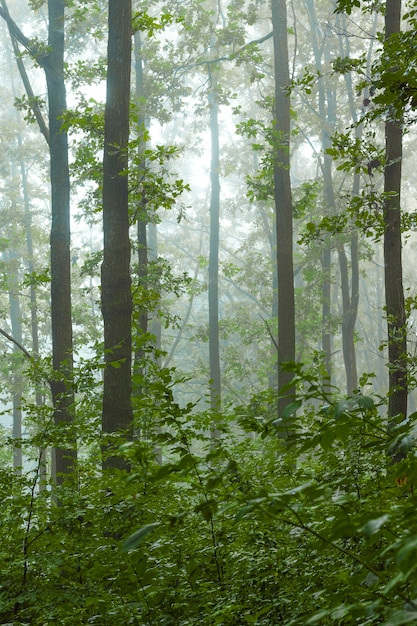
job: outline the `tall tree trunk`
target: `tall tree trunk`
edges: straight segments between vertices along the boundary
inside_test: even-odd
[[[162,344],[162,327],[160,318],[156,309],[153,313],[150,325],[150,331],[155,338],[155,342],[156,354],[155,359],[158,364],[161,364],[161,357],[160,353]],[[148,249],[148,259],[150,262],[158,260],[158,237],[157,224],[153,222],[149,222],[148,225],[147,237]]]
[[[137,111],[137,131],[139,139],[138,152],[139,161],[138,166],[138,177],[140,181],[145,176],[146,165],[145,160],[146,138],[147,131],[146,124],[144,83],[141,32],[137,31],[134,36],[135,86],[135,96]],[[146,300],[146,294],[148,287],[148,271],[147,210],[146,206],[147,200],[142,192],[142,196],[138,199],[137,210],[137,248],[138,274],[137,278],[140,295]],[[135,313],[136,338],[134,371],[139,377],[143,375],[142,366],[144,354],[143,338],[148,332],[148,309],[139,301],[138,309]],[[134,392],[142,392],[140,383]]]
[[[324,356],[325,375],[331,382],[332,368],[332,343],[331,320],[331,286],[332,282],[331,277],[331,250],[329,246],[325,246],[321,254],[321,261],[322,283],[321,293],[322,305],[322,328],[321,345]],[[323,381],[324,386],[328,386],[328,380]]]
[[[34,274],[35,268],[32,232],[32,222],[26,164],[24,158],[23,142],[21,132],[17,132],[17,142],[23,202],[27,253],[27,268],[30,275]],[[9,21],[8,28],[18,70],[34,115],[37,121],[40,130],[49,146],[49,129],[46,123],[42,112],[35,96],[24,65],[18,44],[18,40]],[[35,285],[31,280],[29,291],[29,300],[31,323],[32,349],[32,356],[36,359],[39,355],[39,335],[37,294]],[[46,448],[42,447],[39,451],[40,466],[40,480],[39,487],[41,491],[46,488],[47,472],[47,459]],[[38,407],[44,404],[44,395],[37,383],[35,394],[35,402]],[[10,69],[12,90],[13,96],[17,97],[13,73]],[[1,6],[11,20],[5,0],[1,0]],[[19,125],[20,117],[16,108],[16,118]]]
[[[359,246],[358,233],[356,229],[351,232],[350,243],[351,271],[351,284],[349,289],[348,267],[344,245],[338,248],[342,288],[342,304],[343,308],[342,319],[342,332],[343,352],[347,384],[347,394],[351,395],[357,386],[357,375],[356,352],[354,337],[359,301]],[[345,73],[344,77],[348,98],[351,117],[355,127],[355,138],[360,142],[363,132],[362,124],[358,124],[357,111],[351,73]],[[338,19],[343,22],[337,24],[340,31],[339,42],[340,57],[351,57],[350,42],[345,15],[338,15]],[[360,192],[360,174],[355,172],[353,178],[352,197],[358,197]],[[366,74],[370,74],[370,68],[372,60],[373,46],[373,38],[371,38],[367,54]],[[377,13],[375,13],[372,32],[375,37],[377,25]],[[370,96],[366,86],[363,96],[364,100]]]
[[[18,262],[18,257],[17,253],[13,251],[9,251],[8,258],[4,253],[3,256],[8,265],[8,292],[11,328],[13,338],[21,345],[23,341],[22,334],[22,318],[19,295]],[[21,405],[23,390],[23,383],[21,366],[16,360],[13,370],[13,392],[12,396],[13,418],[13,438],[16,443],[13,450],[13,466],[16,475],[21,475],[23,462],[21,441],[22,435],[22,412]],[[21,352],[16,344],[13,344],[13,354],[21,356]]]
[[[105,359],[102,423],[103,434],[107,434],[122,430],[128,438],[132,433],[131,378],[132,338],[132,310],[128,197],[128,179],[127,174],[128,160],[127,151],[129,132],[130,73],[131,63],[131,0],[109,0],[107,90],[105,113],[105,138],[103,162],[103,220],[104,252],[101,273],[102,299],[102,310],[104,322],[104,337]],[[103,468],[126,468],[125,462],[118,455],[113,445],[110,451],[106,450],[103,460]]]
[[[70,425],[73,420],[74,396],[71,382],[73,362],[73,349],[71,303],[70,248],[70,183],[68,161],[68,143],[67,134],[62,128],[62,117],[67,108],[64,75],[64,0],[48,0],[49,25],[48,38],[48,54],[44,62],[44,66],[48,89],[51,187],[52,220],[50,239],[51,261],[51,311],[53,358],[53,368],[57,374],[51,384],[56,426]],[[54,448],[54,470],[58,484],[72,472],[76,460],[75,437],[72,433],[69,446]]]
[[[397,416],[405,416],[407,412],[407,352],[406,319],[402,275],[401,209],[400,195],[401,187],[402,153],[402,131],[401,120],[395,119],[388,119],[385,124],[386,152],[386,159],[384,185],[384,192],[391,194],[385,199],[384,214],[384,221],[385,225],[384,238],[385,290],[388,337],[389,377],[389,401],[388,414],[391,421]],[[399,32],[401,27],[401,0],[387,0],[386,4],[385,25],[385,35],[386,39]]]
[[[73,420],[74,396],[71,383],[72,373],[72,328],[71,305],[70,248],[70,185],[68,161],[68,143],[67,134],[62,128],[62,117],[66,110],[66,96],[64,76],[65,6],[64,0],[48,0],[48,51],[46,55],[40,55],[38,50],[22,32],[10,16],[5,0],[1,0],[0,14],[7,23],[11,36],[24,46],[45,71],[48,93],[49,131],[45,126],[41,113],[36,106],[34,112],[40,128],[49,144],[50,153],[51,215],[52,219],[50,241],[51,265],[51,313],[53,366],[56,374],[51,382],[51,389],[54,408],[54,420],[57,427],[70,426]],[[69,432],[68,446],[56,448],[53,454],[52,465],[52,475],[58,483],[71,475],[76,459],[75,435]],[[31,93],[30,87],[21,66],[19,67],[26,89]]]
[[[292,198],[290,176],[290,101],[288,89],[290,83],[288,49],[286,0],[272,0],[272,19],[274,50],[275,84],[274,134],[275,138],[274,155],[274,189],[277,241],[278,308],[278,387],[280,391],[285,385],[290,385],[293,375],[282,367],[282,363],[295,361],[295,313],[294,294]],[[278,414],[281,415],[293,396],[291,385],[278,400]]]
[[[35,264],[32,231],[32,218],[30,204],[26,165],[23,156],[23,144],[21,136],[19,132],[17,138],[18,144],[19,160],[24,208],[24,217],[26,233],[27,263],[27,268],[29,275],[33,275],[35,271]],[[31,281],[29,289],[29,303],[30,309],[32,348],[31,350],[33,358],[38,358],[39,354],[39,332],[37,292],[35,284]],[[40,471],[40,490],[46,489],[47,470],[47,457],[46,450],[44,447],[39,450],[39,456],[41,464]],[[36,383],[35,394],[35,400],[36,406],[41,407],[44,403],[44,396],[38,383]],[[38,428],[42,428],[41,424]]]
[[[336,123],[336,91],[332,85],[328,84],[326,89],[323,80],[318,80],[318,110],[321,126],[321,147],[323,155],[323,162],[321,166],[323,175],[323,202],[325,214],[333,214],[335,210],[335,204],[332,173],[332,158],[325,151],[331,147],[331,139]],[[332,341],[331,318],[332,272],[332,253],[330,241],[325,241],[321,255],[322,285],[321,290],[322,312],[322,330],[321,345],[324,356],[324,364],[327,378],[331,380],[332,370]],[[323,55],[325,55],[325,61],[329,62],[329,48],[318,41],[318,34],[321,30],[316,11],[314,0],[305,0],[305,4],[309,17],[311,37],[316,70],[322,72]],[[325,380],[322,384],[327,385],[329,381]]]
[[[264,207],[260,207],[260,213],[263,225],[264,232],[268,239],[272,271],[272,298],[271,313],[272,327],[268,327],[268,331],[271,336],[270,353],[270,364],[268,370],[268,384],[271,389],[276,389],[278,382],[278,365],[277,342],[276,336],[277,334],[278,308],[278,282],[276,258],[277,253],[276,244],[276,233],[275,220],[271,228],[270,220]]]
[[[210,177],[211,183],[210,216],[210,244],[208,273],[209,277],[208,297],[209,301],[209,360],[211,384],[210,388],[211,406],[212,410],[219,410],[221,406],[221,382],[219,336],[219,287],[218,283],[219,261],[219,230],[220,224],[219,220],[220,206],[220,176],[219,172],[220,164],[219,129],[218,113],[219,114],[217,85],[215,76],[210,72],[210,87],[208,95],[210,122],[211,152]]]

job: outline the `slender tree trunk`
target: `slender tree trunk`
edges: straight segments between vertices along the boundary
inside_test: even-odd
[[[358,245],[358,236],[355,230],[351,237],[351,285],[349,285],[349,276],[348,263],[344,245],[341,243],[338,247],[339,264],[340,268],[342,297],[342,341],[343,353],[346,377],[346,389],[347,395],[352,395],[357,386],[357,376],[356,355],[354,339],[354,333],[357,314],[357,310],[359,295],[359,274],[357,249]]]
[[[147,130],[146,125],[145,102],[141,32],[137,31],[134,36],[135,64],[135,95],[137,111],[137,130],[139,138],[138,154],[139,160],[138,178],[142,179],[145,175],[146,165],[145,161],[146,137]],[[148,287],[148,267],[147,216],[146,199],[143,192],[138,202],[137,211],[137,240],[138,280],[139,292],[145,300]],[[148,332],[148,309],[139,301],[138,308],[135,312],[136,328],[137,334],[135,352],[135,373],[143,374],[141,365],[144,356],[143,343],[143,338]]]
[[[131,376],[132,342],[132,306],[130,264],[130,253],[127,168],[128,164],[127,150],[129,135],[130,72],[131,62],[131,0],[109,0],[107,91],[105,114],[105,139],[103,163],[103,219],[104,253],[101,274],[105,359],[102,423],[103,434],[109,434],[121,431],[129,438],[132,434]],[[103,459],[103,468],[126,468],[113,446],[111,454],[107,449]]]
[[[294,292],[292,198],[290,176],[290,101],[288,89],[290,83],[288,49],[286,0],[272,0],[272,19],[274,50],[275,78],[275,96],[274,129],[275,140],[274,155],[274,189],[277,241],[278,308],[278,389],[280,390],[285,386],[290,385],[293,375],[284,369],[281,364],[295,361],[295,315]],[[278,413],[280,416],[293,397],[294,390],[289,386],[278,401]]]
[[[346,253],[343,245],[343,250],[339,250],[339,257],[342,285],[342,300],[343,304],[342,329],[343,350],[347,383],[347,394],[351,395],[357,386],[356,350],[354,340],[354,335],[359,302],[359,246],[358,233],[356,229],[351,232],[350,243],[351,271],[351,285],[349,290]],[[360,142],[363,132],[362,124],[357,124],[358,120],[354,89],[353,89],[351,73],[345,73],[344,77],[352,121],[355,125],[355,138]],[[337,15],[341,23],[337,25],[340,30],[339,43],[340,56],[343,58],[351,56],[349,35],[347,35],[348,29],[345,15]],[[355,172],[353,177],[352,196],[358,198],[360,191],[360,174]],[[370,73],[373,51],[373,38],[371,37],[367,55],[367,66],[366,74]],[[375,13],[372,32],[375,37],[377,25],[377,13]],[[369,97],[368,88],[364,88],[363,100]]]
[[[10,250],[8,257],[3,253],[3,257],[8,266],[8,292],[12,337],[21,345],[23,341],[22,334],[22,318],[19,295],[18,262],[18,256],[16,252]],[[13,438],[16,442],[13,451],[13,464],[15,475],[21,475],[23,462],[21,441],[22,435],[22,412],[21,405],[23,390],[23,383],[21,367],[16,359],[13,369],[13,392],[12,396],[13,416]],[[13,345],[13,352],[16,357],[20,358],[21,352],[15,343]]]
[[[62,128],[62,118],[67,108],[64,74],[65,10],[65,0],[48,0],[48,52],[42,56],[31,41],[23,34],[9,14],[5,0],[1,0],[0,14],[7,23],[11,36],[21,43],[44,69],[47,83],[49,118],[49,129],[47,129],[40,111],[35,105],[34,112],[41,130],[49,144],[50,155],[51,203],[51,228],[50,241],[51,263],[51,313],[53,366],[56,374],[51,382],[51,389],[54,408],[54,420],[57,427],[70,427],[73,421],[74,397],[71,380],[72,376],[72,348],[71,286],[70,263],[70,185],[68,161],[68,141],[67,134]],[[75,434],[70,432],[67,439],[69,445],[55,449],[52,461],[52,474],[58,483],[72,474],[76,459]],[[19,69],[28,94],[32,93],[21,63]]]
[[[335,210],[335,204],[332,173],[332,158],[325,151],[331,147],[331,136],[334,130],[336,121],[336,93],[334,87],[329,83],[326,88],[323,80],[318,80],[318,106],[321,125],[321,146],[323,154],[322,172],[323,176],[323,202],[325,213],[332,214]],[[324,356],[324,364],[327,378],[331,380],[332,370],[332,340],[331,317],[332,273],[332,252],[330,242],[325,241],[321,256],[322,282],[322,330],[321,345]],[[322,73],[323,56],[325,56],[325,62],[329,62],[329,49],[317,40],[320,27],[316,12],[314,0],[305,0],[305,4],[309,17],[311,37],[315,61],[316,70]],[[323,380],[323,385],[327,386],[328,380]]]
[[[51,387],[55,413],[55,422],[57,426],[69,425],[73,422],[74,397],[71,380],[72,376],[72,348],[71,286],[70,263],[70,183],[68,161],[68,143],[67,134],[62,128],[62,117],[67,108],[64,75],[64,0],[48,0],[49,26],[48,42],[49,50],[44,65],[48,90],[52,219],[50,240],[51,258],[51,312],[53,355],[53,366],[57,374],[51,383]],[[66,447],[56,447],[54,451],[54,469],[58,483],[73,471],[76,458],[75,433],[69,435],[70,445]]]
[[[322,304],[322,331],[321,344],[324,357],[324,363],[326,375],[331,382],[332,370],[332,343],[331,320],[331,250],[327,245],[322,251],[321,258],[322,284],[321,292]],[[326,387],[328,383],[326,379],[323,383]]]
[[[32,232],[32,219],[29,196],[26,166],[22,156],[23,152],[22,136],[18,133],[17,141],[18,141],[19,160],[24,208],[26,236],[27,260],[27,268],[29,275],[33,275],[35,271],[35,265]],[[30,309],[32,348],[32,356],[36,359],[39,355],[39,334],[37,293],[35,284],[31,281],[29,289],[29,303]],[[40,459],[41,463],[40,474],[40,490],[46,489],[47,469],[47,461],[46,448],[40,449]],[[44,396],[38,384],[35,389],[35,402],[38,407],[44,405]],[[39,425],[40,429],[43,426]]]
[[[384,215],[385,230],[384,235],[385,291],[388,338],[389,376],[389,402],[388,413],[391,420],[407,414],[407,352],[406,319],[402,275],[401,209],[400,195],[401,187],[402,152],[402,131],[401,120],[395,119],[388,119],[385,124],[386,156],[384,187],[384,192],[390,194],[385,200]],[[387,0],[386,4],[385,27],[385,35],[387,39],[401,30],[401,0]]]
[[[278,373],[277,334],[278,308],[278,280],[276,258],[277,258],[276,233],[275,220],[271,227],[267,213],[262,206],[260,212],[265,233],[269,242],[269,246],[272,270],[272,298],[271,313],[272,327],[268,326],[268,330],[271,335],[271,342],[270,349],[271,359],[268,374],[268,383],[270,388],[276,389],[278,382]]]
[[[219,261],[219,231],[220,223],[219,219],[220,207],[220,176],[219,172],[220,164],[219,129],[218,113],[219,113],[216,77],[210,74],[211,83],[208,98],[210,121],[211,153],[210,178],[211,182],[210,217],[210,240],[209,263],[209,285],[208,289],[209,305],[209,359],[211,384],[210,388],[211,406],[212,410],[219,410],[221,406],[221,384],[220,361],[219,332],[219,288],[218,283]]]
[[[158,310],[153,311],[153,312],[150,324],[150,331],[155,338],[155,342],[156,354],[155,358],[157,363],[161,365],[161,358],[160,354],[162,343],[162,327],[160,318],[158,314]],[[150,262],[158,260],[158,236],[157,225],[153,222],[149,222],[148,225],[147,239],[148,243],[148,259]]]
[[[29,275],[33,275],[35,271],[35,264],[32,231],[32,221],[26,163],[23,157],[24,153],[22,135],[18,130],[17,139],[22,195],[24,210],[24,218],[27,253],[27,268]],[[34,114],[40,130],[49,146],[49,130],[39,105],[36,99],[20,53],[17,40],[9,23],[8,28],[15,58],[19,73]],[[35,284],[31,281],[29,289],[29,300],[31,324],[32,350],[32,356],[36,359],[39,355],[39,334],[37,293]],[[40,473],[39,490],[46,490],[47,474],[47,451],[45,447],[41,447],[39,451],[40,467]],[[35,390],[35,404],[39,407],[45,403],[44,395],[37,382]],[[13,97],[17,97],[13,72],[10,70]],[[8,14],[7,4],[2,0],[1,5]],[[16,108],[16,118],[19,125],[20,117]],[[42,431],[42,423],[38,426]]]

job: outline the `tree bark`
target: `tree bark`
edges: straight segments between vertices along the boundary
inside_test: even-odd
[[[290,176],[290,101],[288,89],[290,83],[288,49],[286,0],[272,0],[272,19],[274,50],[275,96],[274,127],[275,144],[274,149],[274,191],[277,239],[278,310],[278,392],[285,386],[289,385],[278,401],[278,414],[280,415],[291,401],[294,391],[291,386],[292,372],[284,370],[282,363],[295,361],[295,312],[294,295],[292,198]]]
[[[132,437],[131,372],[132,346],[132,310],[128,198],[127,151],[129,132],[130,73],[131,61],[131,0],[109,0],[107,90],[105,113],[105,140],[103,162],[103,224],[104,246],[101,276],[105,358],[102,427],[104,435],[123,431],[125,437]],[[125,462],[119,457],[114,445],[103,456],[103,468],[126,468]]]
[[[65,0],[48,0],[49,27],[48,36],[49,52],[43,63],[48,89],[51,193],[52,217],[50,240],[51,260],[51,311],[53,358],[53,367],[56,373],[51,384],[56,426],[70,425],[73,421],[74,395],[71,384],[73,340],[72,332],[71,296],[70,247],[70,182],[68,160],[68,141],[67,134],[62,128],[62,117],[67,108],[64,75],[64,29],[65,23],[64,10]],[[75,436],[73,432],[69,437],[71,445],[54,449],[53,467],[58,484],[73,471],[76,459]]]
[[[407,352],[406,319],[402,274],[401,210],[400,192],[401,188],[402,153],[402,129],[401,120],[390,118],[385,122],[386,156],[384,183],[384,192],[392,194],[385,199],[384,214],[384,222],[385,226],[384,237],[385,291],[388,338],[389,376],[389,398],[388,415],[390,420],[394,420],[398,416],[407,416]],[[387,0],[386,4],[385,27],[385,39],[400,31],[401,25],[401,0]]]

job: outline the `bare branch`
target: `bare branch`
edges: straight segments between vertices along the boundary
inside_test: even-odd
[[[260,315],[261,318],[264,322],[266,326],[272,341],[277,350],[278,350],[278,345],[274,337],[267,321]]]
[[[34,360],[32,356],[18,341],[5,331],[4,330],[0,328],[0,334],[2,335],[11,342],[18,348],[19,348],[28,359],[32,361]]]

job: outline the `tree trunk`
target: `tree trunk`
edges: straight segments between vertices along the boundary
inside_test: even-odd
[[[127,438],[132,436],[131,375],[132,341],[132,307],[130,265],[130,253],[127,168],[128,164],[127,150],[129,135],[130,72],[131,62],[131,0],[109,0],[107,90],[105,113],[105,140],[103,162],[103,220],[104,252],[101,273],[102,299],[102,310],[104,322],[104,337],[105,359],[102,423],[103,434],[108,434],[122,431]],[[125,468],[126,464],[117,454],[115,444],[110,451],[106,448],[103,460],[103,468]]]
[[[19,161],[21,177],[24,209],[26,236],[27,260],[27,269],[30,276],[35,272],[35,265],[32,232],[32,219],[30,205],[26,166],[25,162],[22,156],[23,152],[23,145],[20,133],[18,133],[17,140],[18,141]],[[39,334],[37,293],[35,284],[31,281],[29,289],[29,300],[31,324],[32,352],[33,358],[38,358],[39,354]],[[39,456],[41,465],[40,470],[40,481],[39,485],[41,490],[46,489],[47,471],[47,459],[46,448],[42,447],[39,451]],[[41,407],[44,403],[44,395],[41,390],[38,383],[36,383],[35,392],[35,398],[36,406]],[[39,423],[39,429],[42,429],[43,425]]]
[[[357,314],[359,295],[359,278],[358,255],[357,251],[358,245],[358,238],[357,231],[354,231],[351,236],[351,285],[349,285],[349,277],[348,264],[344,244],[338,245],[338,251],[341,279],[342,301],[342,341],[343,353],[346,377],[346,394],[351,396],[357,387],[357,377],[356,354],[354,339],[354,334]]]
[[[150,332],[155,338],[155,344],[156,352],[155,359],[158,364],[161,365],[161,357],[160,353],[162,344],[162,329],[161,320],[158,314],[158,310],[153,311],[153,312],[150,324]],[[153,222],[149,222],[148,225],[147,237],[148,249],[148,259],[150,262],[158,260],[158,237],[157,224]]]
[[[384,192],[392,194],[386,198],[384,209],[384,221],[385,225],[384,238],[385,290],[388,337],[389,377],[389,401],[388,414],[391,421],[398,416],[405,416],[407,412],[407,352],[406,319],[402,275],[401,209],[400,197],[401,183],[402,153],[402,131],[401,120],[395,119],[388,119],[385,124],[386,156],[384,187]],[[385,27],[385,39],[400,31],[401,19],[401,0],[387,0],[386,4]]]
[[[21,366],[16,359],[14,365],[12,374],[13,378],[13,392],[12,396],[13,416],[13,426],[12,431],[15,444],[13,450],[13,467],[16,475],[21,475],[23,462],[21,441],[22,435],[22,412],[21,405],[23,390],[23,383]],[[9,251],[8,257],[3,253],[3,259],[8,265],[8,291],[12,337],[21,345],[23,341],[22,334],[22,318],[19,295],[18,262],[18,257],[17,253],[13,251]],[[13,354],[21,356],[20,350],[17,345],[13,343]]]
[[[135,96],[137,111],[137,131],[139,140],[138,151],[138,179],[141,180],[146,174],[146,165],[144,152],[146,148],[146,135],[147,131],[146,124],[144,83],[141,34],[138,30],[134,35],[135,63]],[[147,213],[146,200],[143,191],[137,203],[137,249],[138,271],[137,279],[140,297],[146,300],[146,294],[148,287],[148,268]],[[137,304],[138,309],[135,313],[136,339],[134,370],[139,376],[143,376],[143,361],[144,353],[143,338],[148,332],[148,308],[141,301]],[[141,384],[134,391],[141,393]]]
[[[219,294],[218,283],[219,261],[219,224],[220,202],[220,177],[219,173],[220,161],[218,108],[218,98],[216,78],[210,73],[211,83],[208,98],[210,121],[211,153],[210,178],[211,182],[210,217],[210,241],[209,264],[208,270],[209,278],[208,296],[209,300],[209,355],[210,377],[211,383],[210,388],[211,408],[218,411],[221,406],[221,382],[219,336]]]
[[[288,52],[286,0],[272,0],[272,19],[274,50],[275,78],[275,97],[274,130],[275,139],[274,154],[274,189],[277,241],[278,308],[278,391],[291,383],[293,374],[282,367],[282,363],[295,361],[295,312],[294,295],[292,198],[290,176],[290,100],[288,90],[290,81]],[[289,385],[278,401],[278,413],[280,416],[290,401],[295,391]]]
[[[50,239],[51,261],[51,311],[53,358],[53,367],[56,373],[51,384],[56,426],[69,426],[73,420],[74,396],[71,384],[72,372],[72,348],[71,286],[70,263],[70,183],[68,161],[68,144],[67,133],[62,130],[62,117],[67,108],[64,75],[64,0],[48,0],[49,25],[48,40],[49,51],[44,63],[48,92],[49,118],[52,221]],[[75,438],[74,433],[69,433],[69,446],[55,448],[53,468],[58,484],[73,471],[76,459]]]
[[[267,327],[271,336],[270,353],[270,362],[268,370],[268,384],[270,388],[276,390],[278,381],[278,369],[277,336],[278,306],[278,282],[276,258],[277,253],[276,240],[276,234],[275,219],[271,228],[270,220],[263,206],[259,208],[265,234],[268,238],[270,255],[272,270],[272,280],[271,284],[272,290],[272,297],[271,314],[272,326]]]
[[[332,157],[325,152],[331,145],[331,136],[334,130],[336,122],[336,93],[334,87],[328,83],[327,88],[322,80],[318,80],[318,104],[321,129],[321,147],[323,155],[323,162],[321,166],[323,175],[323,202],[325,214],[333,214],[335,210],[335,204],[332,173]],[[324,356],[325,373],[326,378],[323,382],[324,387],[328,386],[327,378],[331,380],[332,370],[332,339],[331,318],[332,254],[330,242],[325,241],[321,256],[322,282],[322,330],[321,345]],[[314,0],[305,0],[305,4],[309,17],[311,36],[316,70],[322,74],[322,57],[325,56],[325,62],[329,62],[329,47],[318,42],[318,34],[321,30],[316,11]]]

